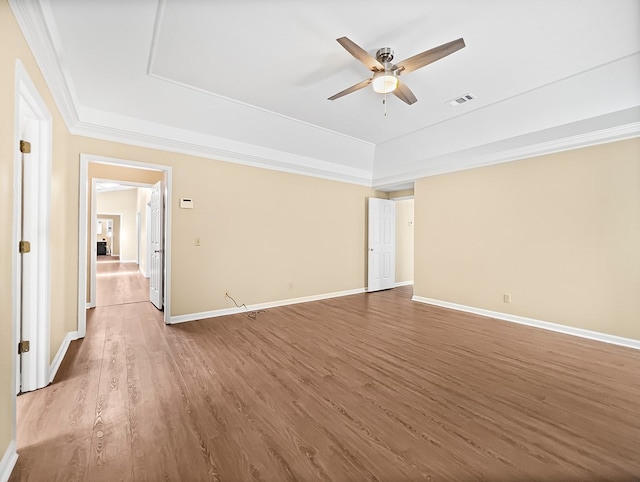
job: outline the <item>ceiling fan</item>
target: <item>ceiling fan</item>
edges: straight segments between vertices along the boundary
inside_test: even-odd
[[[375,59],[363,49],[347,37],[341,37],[336,40],[353,56],[373,72],[373,76],[342,91],[328,98],[328,100],[334,100],[373,84],[374,91],[381,93],[392,93],[410,106],[418,100],[407,85],[400,80],[399,76],[409,73],[445,57],[465,47],[464,39],[460,38],[408,58],[396,64],[391,63],[394,57],[392,48],[382,48],[377,51]]]

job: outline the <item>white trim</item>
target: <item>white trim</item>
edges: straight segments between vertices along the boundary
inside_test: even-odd
[[[524,159],[619,141],[640,136],[640,122],[632,122],[627,124],[611,127],[543,142],[533,143],[516,148],[498,150],[485,155],[472,151],[485,149],[487,146],[477,146],[469,150],[466,156],[463,151],[418,161],[414,164],[422,166],[428,165],[428,168],[420,167],[401,174],[372,179],[373,189],[379,189],[422,178]]]
[[[204,312],[187,314],[174,316],[170,317],[170,324],[174,324],[235,314],[260,310],[289,305],[316,301],[364,293],[364,288],[355,289],[321,294],[302,297],[248,305],[247,309],[235,307]]]
[[[75,95],[75,88],[61,52],[62,45],[50,4],[51,0],[32,2],[9,0],[9,4],[26,40],[49,87],[69,131],[73,134],[116,142],[214,159],[273,170],[361,185],[381,189],[425,177],[600,144],[640,136],[640,128],[637,122],[542,142],[532,142],[514,149],[507,148],[486,155],[488,145],[476,146],[471,153],[457,152],[428,159],[421,159],[404,173],[376,178],[375,171],[352,168],[343,165],[249,144],[203,135],[145,121],[109,114],[109,120],[105,121],[106,112],[96,116],[95,110],[80,106]],[[372,162],[375,167],[375,152],[383,143],[396,141],[398,137],[378,144],[291,118],[295,122],[338,135],[370,149]],[[153,73],[156,44],[161,22],[161,12],[164,7],[164,1],[158,5],[147,71],[149,77],[162,78]],[[286,119],[290,118],[249,104],[248,107],[273,114]],[[191,89],[200,89],[177,82]],[[592,119],[583,119],[577,122],[588,122]],[[230,99],[226,99],[242,105],[247,105]],[[558,130],[554,127],[546,130]]]
[[[14,191],[13,246],[17,246],[20,228],[21,210],[21,175],[22,155],[19,148],[21,129],[26,126],[26,119],[38,125],[31,139],[33,160],[37,161],[35,176],[28,176],[34,184],[37,195],[30,201],[25,199],[25,207],[33,213],[38,229],[33,238],[29,240],[35,248],[30,255],[33,268],[31,272],[32,286],[27,286],[27,291],[32,294],[35,305],[34,320],[23,325],[27,339],[31,342],[32,350],[22,358],[22,391],[32,391],[47,385],[50,345],[50,303],[51,293],[50,262],[51,173],[52,167],[52,116],[21,61],[16,58],[15,67]],[[20,326],[19,313],[20,299],[16,295],[20,293],[20,279],[18,268],[20,261],[17,249],[12,249],[13,314],[14,340],[18,339]],[[15,379],[14,387],[18,387],[17,368],[14,364]]]
[[[14,467],[18,459],[18,455],[16,449],[16,441],[14,437],[10,442],[0,462],[0,481],[4,482],[8,481]]]
[[[90,226],[88,238],[91,240],[90,245],[87,249],[88,253],[90,251],[89,257],[90,261],[90,289],[88,306],[92,308],[97,307],[96,294],[97,256],[97,244],[96,240],[97,226],[97,187],[96,189],[97,179],[91,179],[91,188],[90,223],[89,221]]]
[[[88,161],[84,163],[81,153],[79,183],[79,209],[78,232],[78,253],[79,258],[78,267],[78,294],[77,298],[78,306],[78,321],[77,332],[79,338],[84,338],[86,331],[86,310],[92,308],[91,301],[87,302],[87,268],[88,246],[87,240],[88,234],[87,230],[88,204],[87,194],[89,189],[88,174]]]
[[[69,347],[71,342],[80,338],[78,332],[74,331],[75,332],[68,332],[58,350],[53,360],[49,369],[49,383],[52,383],[63,360]]]
[[[165,324],[170,324],[171,280],[171,223],[172,201],[172,166],[148,163],[80,153],[80,176],[79,180],[80,194],[78,229],[79,256],[78,265],[78,338],[83,338],[86,333],[86,311],[89,307],[86,300],[87,280],[87,257],[88,252],[87,231],[87,222],[90,208],[87,204],[87,192],[89,188],[88,175],[89,163],[96,163],[130,167],[163,172],[165,188],[165,243],[164,247],[165,255],[164,305],[164,320]]]
[[[71,76],[67,74],[66,70],[61,64],[60,60],[63,56],[58,55],[55,49],[62,45],[56,32],[51,32],[51,28],[56,23],[46,18],[52,19],[51,9],[46,1],[34,2],[25,2],[21,0],[9,0],[10,7],[36,61],[66,125],[69,130],[79,121],[78,113],[76,108],[78,104],[74,92]]]
[[[172,231],[171,227],[172,219],[172,170],[169,166],[164,172],[163,186],[165,190],[164,195],[164,218],[163,222],[164,226],[164,241],[163,245],[164,255],[164,277],[163,275],[164,290],[163,294],[164,298],[163,302],[164,318],[165,324],[169,324],[171,317],[171,274],[172,270],[171,255],[171,247]]]
[[[413,285],[414,283],[413,279],[408,281],[396,282],[394,285],[394,287],[399,287]]]
[[[636,349],[640,350],[640,340],[631,339],[594,331],[553,323],[525,317],[488,310],[419,296],[413,295],[412,301],[428,304],[465,312],[516,323],[575,336]]]
[[[389,199],[393,201],[400,201],[411,200],[415,198],[415,196],[413,195],[405,195],[407,196],[391,197],[390,195]]]
[[[83,117],[100,117],[95,121],[78,121],[70,130],[72,134],[126,144],[222,161],[283,172],[366,186],[370,188],[372,180],[370,171],[292,153],[251,144],[188,131],[160,124],[104,112],[96,112],[90,109],[83,108]],[[108,126],[106,122],[119,126],[115,127]]]

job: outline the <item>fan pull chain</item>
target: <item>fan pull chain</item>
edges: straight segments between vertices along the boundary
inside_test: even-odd
[[[388,94],[384,93],[383,103],[384,107],[384,115],[386,118],[387,114],[387,95]]]

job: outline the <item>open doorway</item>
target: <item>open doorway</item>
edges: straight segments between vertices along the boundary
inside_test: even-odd
[[[403,286],[413,285],[414,261],[414,206],[413,189],[390,193],[389,199],[369,198],[367,216],[368,220],[367,251],[367,292],[375,291]]]
[[[150,223],[149,210],[153,185],[112,180],[94,180],[95,186],[96,233],[95,231],[96,255],[92,260],[91,283],[95,293],[90,305],[98,307],[147,301],[151,301],[147,255],[150,251],[150,239],[147,233],[147,227]]]
[[[395,287],[399,286],[412,285],[414,278],[414,200],[413,196],[404,196],[399,198],[391,198],[395,201],[396,209],[396,238]]]
[[[98,224],[97,189],[96,185],[99,180],[110,180],[136,189],[152,185],[159,190],[162,208],[161,215],[161,235],[163,246],[159,267],[164,281],[159,289],[163,307],[165,324],[169,322],[170,280],[171,253],[170,249],[171,189],[171,167],[82,154],[80,170],[80,183],[79,246],[79,277],[78,330],[81,337],[86,333],[86,309],[96,306],[96,267],[98,245],[97,234]],[[138,231],[138,214],[147,213],[147,207],[138,205],[133,209],[130,221],[132,226],[125,242],[122,228],[120,235],[119,262],[130,262],[137,268],[140,262],[140,270],[147,274],[148,266],[141,266],[148,256],[139,256],[140,250],[136,240],[147,237],[143,232]],[[123,214],[121,209],[110,208],[106,214]],[[115,249],[115,244],[111,243],[111,250]],[[125,224],[124,215],[121,227]]]

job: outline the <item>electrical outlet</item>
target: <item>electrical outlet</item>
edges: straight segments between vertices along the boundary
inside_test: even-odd
[[[289,290],[293,290],[294,285],[293,282],[290,282],[289,285]]]
[[[225,298],[229,297],[229,295],[228,290],[225,290]]]
[[[511,303],[511,294],[509,293],[504,293],[503,295],[503,299],[504,303]]]
[[[195,246],[201,246],[201,242],[200,237],[195,237]]]

